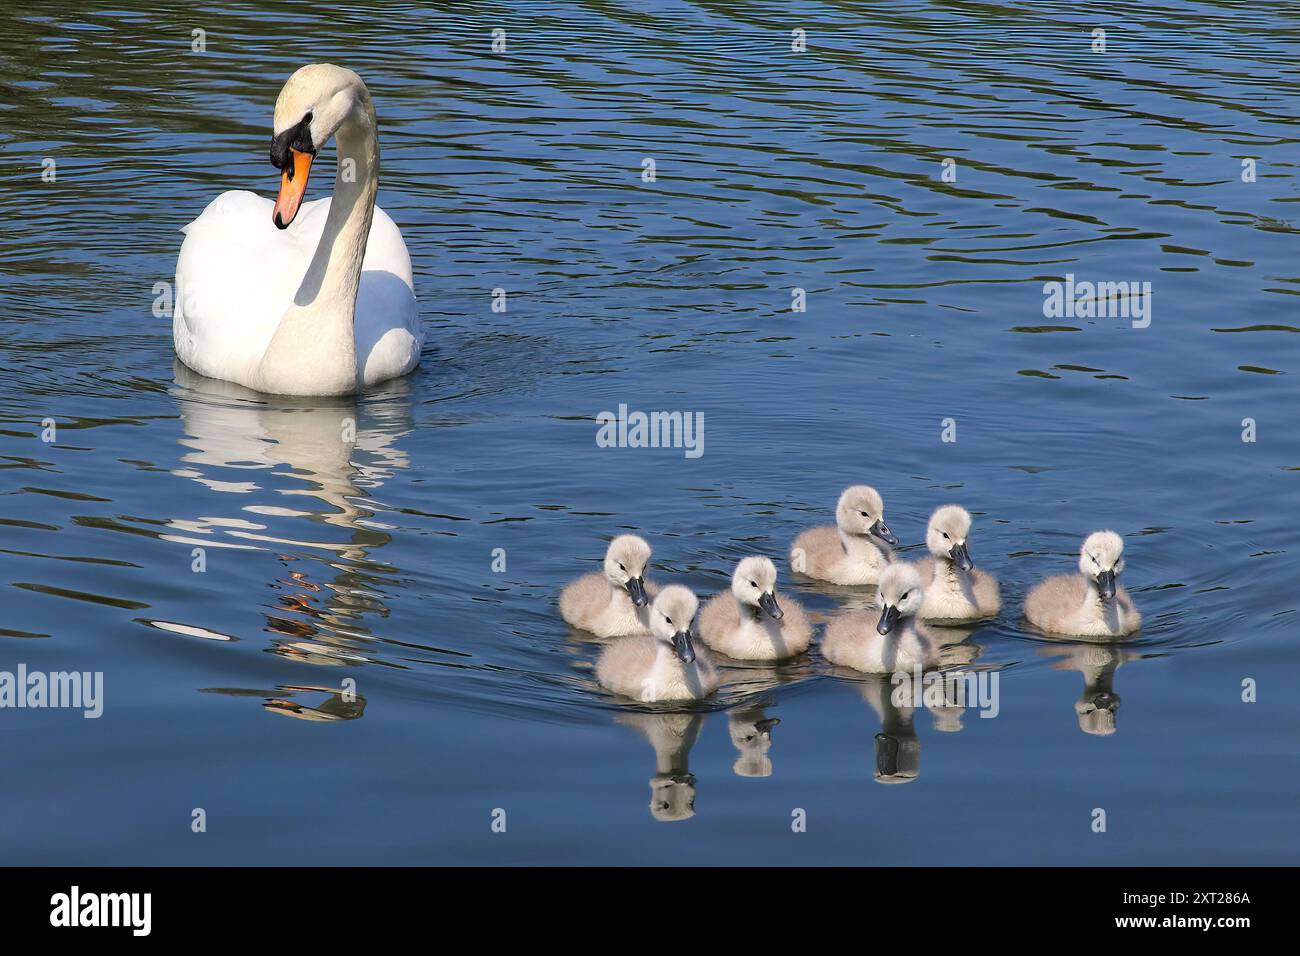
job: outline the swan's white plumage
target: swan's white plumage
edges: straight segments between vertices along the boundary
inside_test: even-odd
[[[187,366],[206,376],[245,384],[250,383],[286,310],[292,303],[322,236],[332,199],[326,198],[304,203],[292,224],[283,231],[272,224],[273,201],[248,191],[229,191],[215,198],[199,217],[182,229],[185,235],[177,265],[177,295],[173,327],[176,353]],[[410,256],[397,225],[376,205],[365,251],[355,311],[354,337],[362,385],[368,386],[406,373],[416,366],[423,341],[415,300]]]

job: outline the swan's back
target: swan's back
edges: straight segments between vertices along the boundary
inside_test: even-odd
[[[1087,583],[1081,574],[1051,576],[1031,589],[1025,599],[1025,614],[1029,621],[1044,630],[1065,633],[1069,633],[1069,623],[1079,611],[1087,592]]]
[[[798,535],[792,545],[791,552],[792,569],[813,577],[817,577],[845,558],[846,554],[836,526],[830,525],[811,528]],[[799,552],[802,552],[802,567],[799,562]]]
[[[657,640],[650,635],[618,638],[607,646],[598,659],[596,670],[597,681],[605,687],[621,695],[633,698],[641,698],[644,681],[649,677],[657,656]]]
[[[610,597],[610,586],[606,577],[598,572],[592,572],[581,576],[565,587],[560,596],[559,603],[562,618],[571,625],[589,630],[596,616],[608,606]]]
[[[851,666],[855,666],[849,661],[856,660],[859,647],[867,638],[867,634],[874,634],[880,615],[879,610],[870,609],[844,612],[837,615],[826,625],[821,644],[822,654],[829,662]]]
[[[740,605],[733,594],[727,590],[714,596],[702,609],[699,620],[699,633],[702,640],[710,646],[721,649],[719,645],[727,635],[738,629],[741,623]]]
[[[786,640],[787,646],[792,654],[802,653],[810,646],[813,634],[813,625],[802,605],[793,599],[781,597],[781,605],[784,615],[780,623],[782,633]]]
[[[1001,601],[1000,584],[995,576],[977,568],[972,571],[973,587],[976,603],[980,613],[990,617],[995,616],[1001,611]]]

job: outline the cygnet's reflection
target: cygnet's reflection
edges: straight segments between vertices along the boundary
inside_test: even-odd
[[[773,763],[770,753],[773,742],[773,728],[782,721],[767,714],[778,689],[813,677],[815,670],[807,655],[779,662],[736,661],[722,654],[716,654],[715,659],[722,668],[725,689],[731,695],[739,695],[742,701],[728,711],[728,732],[738,755],[733,765],[734,774],[743,777],[767,777],[773,775]]]
[[[941,668],[923,673],[869,675],[841,670],[843,677],[850,674],[863,699],[877,714],[881,728],[874,738],[875,766],[873,776],[876,782],[887,785],[912,782],[920,775],[921,743],[914,724],[915,711],[922,707],[930,711],[936,731],[954,733],[963,730],[963,717],[967,708],[979,702],[974,683],[982,676],[969,668],[981,652],[966,629],[929,626],[930,634],[938,643]]]
[[[972,639],[972,631],[966,628],[940,626],[931,624],[927,628],[938,645],[939,666],[944,675],[943,681],[935,685],[935,693],[924,698],[925,705],[932,715],[935,729],[940,732],[955,733],[963,729],[963,720],[968,701],[966,688],[957,682],[969,676],[968,669],[979,657],[983,649]]]
[[[728,731],[733,744],[739,752],[732,768],[737,776],[754,778],[769,777],[773,771],[773,764],[769,754],[772,744],[772,729],[781,722],[779,718],[768,717],[765,706],[736,707],[728,715]]]
[[[649,781],[651,793],[649,808],[655,820],[668,822],[688,819],[695,814],[696,781],[689,769],[689,754],[698,737],[705,715],[701,713],[629,713],[619,717],[619,721],[639,731],[655,750],[655,774]]]
[[[172,518],[165,539],[208,550],[207,565],[230,559],[226,551],[253,550],[275,553],[285,572],[268,584],[276,593],[276,605],[263,608],[276,654],[308,663],[338,665],[366,663],[367,616],[387,614],[379,586],[388,568],[374,557],[391,539],[390,529],[377,520],[366,499],[410,461],[396,442],[413,428],[406,382],[399,381],[357,398],[297,399],[265,396],[229,382],[208,379],[176,362],[174,393],[183,423],[185,451],[173,473],[196,482],[215,492],[213,508],[194,518]],[[307,711],[334,713],[328,708],[302,708],[295,704],[274,710],[301,716]],[[200,629],[206,622],[185,622]],[[232,480],[232,469],[244,475]],[[223,512],[222,500],[233,506]]]
[[[882,784],[898,784],[910,782],[918,777],[921,745],[913,723],[914,701],[899,703],[905,694],[895,695],[896,686],[889,675],[874,675],[858,681],[860,694],[878,715],[881,726],[874,739],[875,753],[874,780]]]
[[[1087,642],[1057,643],[1039,649],[1041,656],[1061,658],[1051,665],[1058,670],[1077,670],[1083,675],[1084,685],[1082,692],[1075,702],[1075,711],[1080,731],[1091,735],[1108,736],[1117,731],[1117,715],[1121,700],[1113,687],[1115,672],[1121,664],[1141,658],[1141,654],[1136,650],[1112,643]]]

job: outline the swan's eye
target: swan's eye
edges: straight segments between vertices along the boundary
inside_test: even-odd
[[[950,536],[945,532],[941,532],[942,535],[945,540],[950,540]]]
[[[626,570],[625,566],[621,563],[619,563],[619,567],[621,571],[626,571]]]
[[[864,517],[869,517],[868,513],[865,511],[860,511],[860,515]]]
[[[672,626],[672,619],[665,615],[665,619],[668,624]]]
[[[756,582],[752,580],[748,583],[750,583],[751,587],[757,588],[758,586]]]
[[[910,595],[910,591],[906,592],[900,597],[900,602],[907,599]]]

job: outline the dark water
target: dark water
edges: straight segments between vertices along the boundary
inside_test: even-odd
[[[105,712],[1,710],[0,859],[8,863],[807,862],[893,864],[1298,863],[1296,623],[1298,176],[1295,9],[1287,4],[781,4],[363,5],[236,2],[182,13],[144,5],[10,8],[0,38],[0,669],[103,671]],[[837,678],[818,656],[780,670],[732,667],[720,697],[691,715],[648,712],[601,694],[590,673],[597,648],[559,622],[554,600],[566,579],[596,567],[609,535],[634,528],[654,544],[656,575],[714,593],[745,553],[777,556],[788,589],[824,615],[843,597],[792,583],[782,555],[799,529],[827,519],[840,488],[864,480],[882,490],[892,528],[914,546],[933,507],[955,499],[975,512],[974,558],[1003,579],[1006,613],[971,634],[967,658],[1000,678],[999,716],[899,711],[877,685]],[[313,60],[346,64],[365,76],[378,106],[384,164],[380,200],[406,235],[429,344],[417,374],[356,401],[271,402],[175,368],[168,318],[154,316],[155,282],[170,281],[183,226],[223,189],[275,190],[267,155],[273,99],[290,71]],[[1102,526],[1125,534],[1129,585],[1147,620],[1140,639],[1122,646],[1072,645],[1027,634],[1018,608],[1033,581],[1069,570],[1081,535]],[[1151,322],[1043,317],[1043,282],[1065,277],[1151,283]],[[597,448],[594,416],[618,408],[703,412],[706,450]],[[695,788],[692,819],[660,823],[648,807],[656,768]],[[758,778],[727,732],[766,715],[780,718]],[[876,783],[876,734],[920,757],[906,786]],[[1075,701],[1106,691],[1121,697],[1113,735],[1082,733]],[[332,149],[310,191],[317,199],[332,180]],[[356,443],[337,441],[345,418],[357,419]],[[192,28],[206,29],[207,52],[190,52]],[[1107,28],[1106,53],[1091,51],[1093,27]],[[194,807],[207,811],[207,833],[190,832]],[[791,52],[792,29],[807,30],[807,52]],[[807,290],[807,312],[791,312],[792,289]],[[508,312],[492,312],[492,289],[507,290]]]

